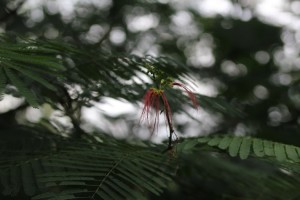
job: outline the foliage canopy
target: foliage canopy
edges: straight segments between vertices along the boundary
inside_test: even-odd
[[[1,199],[65,200],[70,199],[228,199],[246,198],[267,199],[299,199],[300,176],[299,103],[299,68],[297,64],[298,55],[293,57],[285,52],[297,51],[296,30],[264,23],[259,15],[255,15],[255,6],[246,6],[244,1],[231,3],[238,11],[236,15],[207,17],[194,7],[171,1],[137,1],[109,1],[99,4],[76,2],[73,14],[65,15],[59,11],[57,1],[51,1],[31,9],[29,1],[4,1],[0,3],[5,10],[1,11],[0,20],[3,33],[0,39],[0,108],[8,98],[20,100],[18,105],[0,113],[0,179]],[[166,76],[197,89],[196,96],[201,108],[199,115],[191,113],[188,95],[183,95],[175,90],[166,90],[162,100],[168,99],[168,105],[174,117],[174,128],[178,138],[172,140],[172,148],[168,148],[168,142],[156,143],[150,140],[142,140],[136,135],[147,135],[150,131],[138,124],[139,119],[130,113],[113,116],[103,111],[96,124],[89,122],[83,117],[87,109],[102,109],[104,99],[108,98],[131,104],[142,112],[140,103],[147,90]],[[198,89],[202,84],[211,85],[216,94],[202,95]],[[38,108],[41,116],[38,120],[29,120],[30,111],[34,113]],[[136,25],[138,19],[148,19],[150,26]],[[122,127],[127,131],[124,139],[115,139],[123,133]],[[253,14],[247,21],[241,17],[248,12]],[[159,107],[156,114],[167,112]],[[198,117],[204,113],[209,117]],[[34,12],[43,14],[34,16]],[[209,123],[217,124],[211,127]],[[195,137],[182,137],[191,135]]]

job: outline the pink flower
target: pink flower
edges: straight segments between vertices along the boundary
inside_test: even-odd
[[[199,108],[199,105],[195,95],[191,90],[187,88],[184,84],[176,82],[172,82],[170,85],[171,87],[176,86],[178,86],[184,89],[187,93],[192,102],[194,107],[197,109]]]
[[[192,102],[196,109],[198,109],[198,103],[194,94],[191,90],[187,88],[184,84],[172,81],[170,78],[169,80],[164,81],[166,80],[161,81],[161,83],[160,88],[157,88],[152,87],[148,90],[147,91],[143,98],[144,105],[141,116],[140,121],[146,120],[150,125],[151,129],[151,134],[153,134],[155,130],[157,132],[159,120],[160,111],[161,111],[165,113],[166,125],[169,129],[170,131],[170,139],[174,131],[172,123],[172,114],[170,106],[163,89],[160,89],[162,88],[166,89],[171,87],[178,86],[184,89],[187,93]],[[171,139],[170,140],[169,145],[171,145]]]
[[[158,128],[160,109],[161,111],[161,98],[162,100],[163,105],[162,106],[162,110],[163,110],[165,114],[166,120],[168,123],[169,128],[172,129],[172,115],[169,103],[164,92],[164,90],[151,87],[146,93],[143,98],[144,105],[141,116],[141,120],[145,120],[149,122],[152,127],[151,135],[152,134],[158,129]],[[154,119],[151,119],[152,115],[154,112]]]

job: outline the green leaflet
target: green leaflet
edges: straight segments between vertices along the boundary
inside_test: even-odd
[[[26,44],[9,44],[1,43],[0,45],[0,49],[12,51],[17,53],[32,54],[32,53],[41,55],[48,54],[54,55],[59,53],[59,51],[57,50],[44,47],[40,46],[35,41],[31,41],[34,42],[30,45]],[[40,45],[42,45],[41,43]]]
[[[224,150],[228,148],[231,142],[232,138],[233,137],[226,136],[222,138],[218,146],[219,148]]]
[[[296,162],[299,162],[300,160],[298,155],[296,151],[296,147],[288,145],[285,145],[285,150],[288,158]]]
[[[46,67],[61,71],[66,69],[62,66],[62,65],[58,63],[58,61],[55,57],[43,56],[29,55],[17,53],[11,51],[9,52],[6,50],[1,50],[0,48],[0,56],[2,59],[3,60],[9,61],[10,60],[33,65],[38,65],[42,67]]]
[[[295,162],[300,162],[300,148],[291,145],[287,145],[280,143],[264,140],[257,138],[245,137],[223,136],[216,136],[212,137],[203,137],[196,140],[200,143],[207,143],[207,145],[218,148],[224,150],[228,150],[230,156],[235,157],[239,155],[241,159],[247,159],[250,155],[254,155],[260,157],[266,157],[264,156],[274,157],[281,162],[288,160]],[[194,147],[197,145],[193,143]],[[193,141],[188,141],[191,142]]]
[[[131,188],[130,188],[126,185],[124,184],[120,181],[116,179],[111,179],[113,180],[109,180],[105,183],[109,186],[108,187],[112,188],[119,194],[121,195],[119,196],[128,197],[133,197],[130,195],[136,192]]]
[[[239,154],[241,159],[245,159],[248,158],[249,155],[251,150],[252,140],[251,138],[245,137],[244,137],[241,145],[240,148]]]
[[[229,155],[234,157],[238,155],[240,148],[240,146],[242,141],[242,137],[234,137],[229,146]]]
[[[275,143],[274,146],[274,152],[276,157],[278,161],[285,161],[287,159],[285,150],[284,145],[284,144],[279,143]]]
[[[120,199],[124,198],[123,194],[122,196],[120,190],[116,190],[116,188],[114,187],[110,187],[107,185],[108,186],[104,185],[102,187],[102,190],[97,192],[97,193],[101,198],[101,194],[103,194],[103,193],[110,197],[110,199]]]
[[[269,156],[273,156],[275,155],[274,150],[274,143],[270,141],[265,140],[263,141],[264,147],[264,149],[265,155]]]
[[[261,157],[263,157],[265,155],[264,152],[263,140],[258,139],[254,138],[253,141],[253,150],[256,156]]]
[[[197,141],[200,143],[205,143],[209,142],[211,138],[209,137],[199,137],[201,138],[197,138]]]
[[[32,72],[33,71],[29,71],[20,67],[19,67],[12,65],[9,64],[8,67],[9,65],[12,69],[13,68],[18,71],[22,74],[38,82],[44,86],[45,87],[51,90],[56,91],[56,87],[47,81],[46,79],[42,78],[40,74]]]
[[[23,81],[11,70],[8,68],[4,68],[5,73],[12,83],[12,84],[16,86],[20,93],[21,94],[25,97],[26,100],[32,107],[37,108],[38,106],[37,100],[33,92],[29,89],[27,87]]]
[[[184,142],[178,144],[177,146],[176,144],[176,150],[179,152],[186,152],[186,153],[191,151],[199,142],[196,140],[187,140],[183,141]]]
[[[217,137],[213,137],[207,144],[211,146],[215,146],[219,145],[219,144],[221,140],[221,138]]]

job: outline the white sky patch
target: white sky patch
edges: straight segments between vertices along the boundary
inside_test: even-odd
[[[3,99],[1,100],[0,101],[0,113],[4,113],[10,111],[8,110],[14,109],[21,105],[24,101],[24,98],[17,98],[10,95],[3,95]]]
[[[201,38],[197,43],[186,46],[184,52],[188,58],[187,59],[187,63],[199,68],[206,67],[210,67],[215,63],[215,59],[213,53],[213,40],[211,36],[209,35],[205,35],[201,37]]]
[[[184,134],[181,134],[181,136],[188,137],[190,137],[202,135],[206,135],[209,133],[218,126],[221,121],[221,117],[217,115],[213,115],[201,108],[201,101],[199,110],[195,110],[194,108],[190,107],[191,108],[186,108],[186,112],[187,112],[194,118],[198,120],[191,120],[190,116],[184,113],[174,115],[174,120],[175,120],[178,125],[182,122],[187,124],[185,131],[184,129]]]
[[[32,21],[37,22],[41,22],[44,18],[44,12],[40,9],[33,9],[35,10],[31,10],[30,17]]]
[[[33,123],[35,123],[39,121],[42,117],[42,113],[40,109],[32,108],[33,107],[28,107],[26,110],[25,116],[27,120]]]
[[[96,43],[97,42],[101,39],[104,34],[104,32],[105,32],[103,27],[97,24],[93,24],[95,25],[90,26],[89,31],[86,33],[85,38],[88,42],[92,43]]]
[[[55,111],[51,112],[49,119],[49,120],[62,134],[66,129],[70,129],[73,128],[73,124],[71,123],[71,119],[62,112],[63,111],[57,110],[53,110]]]
[[[113,29],[110,34],[109,38],[111,42],[117,45],[118,45],[122,44],[125,40],[126,39],[126,35],[124,31],[120,28],[113,28]]]
[[[285,26],[292,29],[297,30],[300,28],[300,20],[299,16],[295,15],[291,12],[286,11],[289,9],[293,10],[297,10],[298,8],[297,4],[291,4],[284,0],[264,0],[259,3],[256,4],[256,11],[259,16],[265,21],[272,24],[279,26]]]
[[[262,0],[258,1],[255,1],[248,3],[251,7],[254,7],[256,12],[261,18],[269,23],[286,26],[296,29],[300,29],[300,18],[296,15],[300,13],[300,4],[297,0],[291,3],[285,0]],[[106,0],[99,1],[95,0],[65,0],[61,1],[57,0],[48,1],[32,0],[28,0],[23,5],[21,12],[27,11],[33,9],[40,8],[45,4],[48,12],[54,14],[58,12],[62,15],[64,20],[67,21],[74,17],[75,4],[80,3],[81,5],[90,4],[101,9],[112,7],[112,0]],[[237,12],[232,3],[228,0],[188,0],[182,1],[176,0],[164,0],[163,3],[171,3],[174,7],[181,8],[193,8],[203,15],[209,17],[213,17],[219,14],[225,16],[231,16],[233,11]],[[159,21],[159,17],[153,14],[147,14],[149,15],[137,16],[132,16],[127,19],[129,25],[129,29],[134,32],[143,31],[156,27]],[[245,13],[241,13],[241,19],[248,20],[251,15],[248,11]],[[188,22],[188,18],[186,18],[177,23],[184,23]],[[287,12],[286,10],[291,10],[291,12]]]
[[[191,13],[187,11],[181,10],[180,10],[171,16],[170,17],[172,22],[169,26],[170,30],[178,35],[181,35],[182,37],[189,38],[197,38],[199,35],[201,31],[199,29],[195,20],[193,20],[193,17]],[[162,36],[165,33],[161,33]]]
[[[136,109],[133,105],[133,104],[127,101],[123,100],[118,100],[113,98],[107,97],[102,98],[102,103],[96,103],[95,106],[99,109],[105,114],[112,117],[115,117],[119,115],[134,113]]]
[[[298,1],[293,1],[290,5],[292,11],[296,14],[300,15],[300,2]]]
[[[60,6],[58,6],[60,13],[61,14],[65,17],[67,17],[73,14],[75,7],[75,5],[74,0],[64,0],[62,1],[57,1],[57,4]]]
[[[202,0],[200,1],[196,1],[197,3],[197,8],[202,15],[209,17],[213,17],[218,14],[226,16],[230,14],[230,10],[232,9],[232,4],[230,1],[226,0]]]
[[[48,13],[53,15],[58,13],[59,11],[57,3],[54,1],[47,1],[46,4],[46,9]]]
[[[265,64],[269,62],[270,58],[270,56],[268,52],[264,51],[259,51],[255,53],[255,57],[256,61],[257,61],[261,64]]]
[[[215,79],[202,79],[191,76],[187,77],[181,77],[184,82],[184,83],[192,92],[203,95],[211,97],[216,97],[219,93],[218,86],[222,83],[220,83]]]
[[[83,121],[82,128],[87,131],[90,132],[94,130],[94,128],[101,130],[107,133],[111,134],[115,137],[120,138],[124,138],[128,136],[128,134],[131,134],[132,130],[128,130],[128,127],[125,120],[121,118],[115,121],[111,121],[104,116],[106,115],[110,115],[111,117],[111,112],[106,110],[108,107],[104,106],[104,111],[102,105],[104,104],[96,103],[98,104],[94,107],[83,107],[82,110],[81,120]],[[113,100],[108,102],[111,105],[109,105],[109,109],[120,110],[121,106],[120,105],[113,108],[111,107],[113,103],[112,102],[116,103],[114,98]],[[128,112],[123,110],[125,114],[126,113]],[[116,116],[121,114],[117,113]],[[117,104],[114,105],[118,105],[118,102]]]
[[[268,98],[269,94],[269,92],[267,88],[261,85],[256,85],[253,90],[254,95],[258,98],[260,99],[264,99]]]
[[[112,0],[100,0],[102,1],[96,0],[85,0],[85,2],[90,3],[91,3],[96,7],[102,9],[106,8],[111,7],[113,3]],[[80,0],[81,3],[82,0]]]
[[[128,16],[126,19],[128,27],[128,29],[132,32],[146,31],[146,30],[157,27],[157,26],[159,23],[159,18],[157,15],[153,14],[146,14],[148,15],[136,16]]]
[[[139,71],[135,71],[136,76],[133,76],[132,78],[135,83],[139,84],[150,83],[150,84],[154,82],[150,79],[150,77],[146,75],[146,74]]]
[[[48,39],[54,39],[58,37],[59,35],[59,31],[56,29],[51,27],[49,28],[45,31],[44,36]]]
[[[213,82],[213,80],[211,80],[210,83],[206,82],[197,81],[195,84],[197,85],[195,86],[193,91],[196,93],[198,93],[202,95],[213,97],[217,96],[219,94],[218,90],[215,86],[214,84],[209,84]]]
[[[177,26],[186,26],[192,22],[192,17],[190,13],[185,11],[180,11],[175,14],[176,15],[171,16],[171,19],[173,23]]]
[[[45,4],[45,2],[37,0],[28,0],[22,5],[22,9],[26,10],[30,10],[33,9],[38,8]]]
[[[242,64],[237,64],[232,61],[228,60],[226,60],[221,63],[221,71],[226,74],[233,77],[243,76],[247,74],[247,70],[248,71],[246,66]]]
[[[234,135],[237,136],[245,136],[247,133],[249,129],[249,127],[248,127],[244,124],[243,123],[239,123],[236,127],[234,131]]]
[[[145,56],[145,55],[149,49],[150,48],[154,45],[157,40],[157,37],[150,33],[145,33],[139,40],[138,44],[133,48],[129,54],[132,54],[140,56]],[[150,54],[153,56],[158,56],[156,55]],[[131,49],[132,47],[128,48]]]
[[[88,125],[90,125],[94,126],[98,128],[102,128],[104,124],[103,125],[103,120],[104,119],[100,118],[101,114],[99,110],[94,107],[83,107],[81,110],[81,117],[84,122],[88,122]]]

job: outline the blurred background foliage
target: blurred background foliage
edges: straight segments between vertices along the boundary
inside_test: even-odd
[[[240,136],[249,135],[293,145],[300,146],[299,117],[300,105],[299,86],[300,64],[299,54],[300,32],[300,2],[291,0],[286,1],[214,0],[199,1],[195,0],[143,0],[100,0],[66,0],[62,1],[54,0],[41,1],[33,0],[1,0],[0,5],[0,32],[12,36],[17,35],[27,39],[43,39],[59,41],[73,45],[80,50],[85,49],[87,53],[75,60],[69,60],[68,66],[75,62],[83,72],[88,67],[89,55],[96,55],[99,48],[104,53],[98,56],[115,55],[115,59],[108,60],[103,65],[109,67],[110,63],[117,62],[120,55],[155,56],[167,56],[183,66],[190,77],[184,79],[198,95],[202,109],[195,115],[188,105],[181,105],[177,102],[171,102],[174,113],[175,126],[181,135],[194,136],[213,134],[230,134]],[[58,108],[44,104],[39,111],[33,109],[23,104],[22,100],[6,95],[0,105],[5,108],[0,113],[0,125],[3,129],[10,125],[32,123],[52,123],[62,132],[69,134],[70,130],[92,132],[96,130],[124,138],[134,137],[148,138],[141,129],[137,128],[140,106],[139,102],[151,81],[142,75],[135,77],[126,77],[126,70],[116,69],[115,73],[121,73],[125,80],[132,78],[132,84],[126,84],[127,89],[120,85],[108,82],[101,94],[91,95],[88,89],[82,92],[75,87],[69,87],[70,98],[77,102],[76,92],[80,91],[82,106],[76,114],[60,113]],[[187,178],[178,180],[179,185],[191,184],[189,177],[198,183],[202,181],[191,175],[190,169],[186,169],[181,177]],[[235,161],[218,162],[212,157],[203,154],[203,159],[215,166],[221,165],[225,168]],[[147,86],[140,85],[136,77],[142,77]],[[204,164],[196,162],[193,166],[198,170],[202,168]],[[182,73],[175,67],[173,71],[168,68],[170,74]],[[115,105],[125,108],[116,113],[113,109]],[[267,171],[270,165],[256,167]],[[77,54],[65,48],[66,54]],[[205,196],[205,191],[200,191],[199,197]],[[185,113],[178,108],[184,107]],[[187,192],[178,190],[182,195]],[[210,198],[222,198],[217,195]],[[187,162],[194,161],[187,157]],[[77,114],[76,118],[69,117]],[[8,103],[15,100],[15,104]],[[59,94],[67,92],[62,90]],[[242,164],[240,170],[246,165]],[[210,182],[210,178],[204,182]]]

